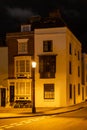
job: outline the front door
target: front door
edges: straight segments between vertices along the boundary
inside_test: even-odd
[[[10,103],[14,102],[14,86],[10,86]]]
[[[6,89],[5,88],[1,88],[1,106],[3,106],[4,108],[6,101]]]

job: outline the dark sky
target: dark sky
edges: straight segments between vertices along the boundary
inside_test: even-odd
[[[10,32],[17,31],[17,29],[22,22],[26,21],[29,17],[37,15],[39,15],[43,17],[46,16],[48,16],[49,12],[55,10],[55,9],[59,9],[61,13],[62,17],[67,24],[71,30],[81,42],[82,43],[83,51],[86,52],[87,52],[87,0],[30,0],[0,0],[0,32]]]

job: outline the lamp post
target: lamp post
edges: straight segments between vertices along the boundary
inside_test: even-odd
[[[36,62],[34,60],[32,63],[32,113],[36,113],[35,102],[35,74]]]

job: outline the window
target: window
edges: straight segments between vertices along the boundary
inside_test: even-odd
[[[44,84],[44,99],[54,99],[54,84]]]
[[[39,56],[39,66],[40,78],[54,78],[55,77],[56,67],[56,55],[48,55],[50,56],[45,55],[43,56]]]
[[[21,32],[27,32],[31,31],[31,25],[21,25]]]
[[[69,63],[69,74],[72,74],[72,64],[70,60]]]
[[[69,43],[69,53],[71,56],[72,52],[72,45],[73,44]]]
[[[87,95],[87,85],[86,87],[86,97]]]
[[[80,52],[78,50],[78,60],[80,60]]]
[[[80,77],[80,66],[78,66],[78,77]]]
[[[72,99],[72,84],[70,84],[69,89],[69,98]]]
[[[17,98],[17,99],[23,99],[28,96],[29,96],[31,92],[30,87],[30,82],[25,82],[27,83],[23,82],[16,82],[15,95]],[[18,98],[18,97],[19,97],[20,98]]]
[[[87,81],[87,72],[86,74],[86,83]]]
[[[25,57],[21,56],[19,57],[15,57],[15,73],[16,77],[29,77],[31,74],[31,67],[30,62],[31,64],[30,60],[31,62],[31,57],[27,56]]]
[[[52,40],[46,40],[48,41],[43,41],[43,52],[52,52],[53,50],[53,45]]]
[[[80,84],[78,84],[78,95],[80,95]]]
[[[19,43],[18,46],[18,54],[22,54],[27,53],[27,43]]]
[[[28,39],[18,39],[18,54],[27,54],[28,52],[28,47],[27,42],[28,44]]]

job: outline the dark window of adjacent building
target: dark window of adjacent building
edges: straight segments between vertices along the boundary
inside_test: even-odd
[[[80,84],[78,84],[78,95],[80,95]]]
[[[54,99],[54,84],[44,84],[44,99]]]
[[[78,77],[80,77],[80,66],[78,66]]]
[[[73,62],[69,61],[69,74],[72,74],[72,63]]]
[[[43,52],[52,52],[53,50],[53,41],[51,40],[45,40],[47,41],[43,41]]]
[[[87,95],[87,85],[86,87],[86,97]]]
[[[50,56],[44,55],[46,56],[39,56],[39,68],[40,78],[55,78],[56,66],[56,55],[48,55]]]
[[[73,44],[69,43],[69,53],[71,56],[72,52],[72,45]]]
[[[86,74],[86,83],[87,81],[87,72]]]
[[[72,99],[72,84],[70,84],[69,87],[69,98]]]

